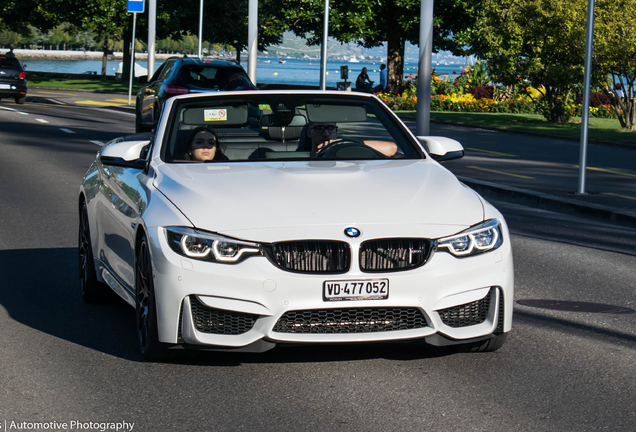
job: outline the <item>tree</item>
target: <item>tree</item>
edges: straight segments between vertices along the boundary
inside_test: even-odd
[[[537,102],[544,116],[548,121],[560,123],[568,120],[572,114],[568,104],[578,85],[582,82],[585,47],[585,26],[587,13],[586,2],[575,0],[491,0],[481,3],[482,11],[477,24],[478,31],[472,36],[472,48],[476,54],[487,62],[490,76],[495,81],[507,85],[517,85],[524,89],[531,86],[540,91],[542,96]]]
[[[0,31],[0,45],[5,46],[9,46],[14,47],[24,38],[20,33],[8,30],[3,30],[5,31]]]
[[[602,0],[597,2],[595,23],[593,68],[597,82],[603,87],[606,94],[610,96],[622,127],[628,130],[636,131],[636,0]]]
[[[388,77],[390,82],[398,81],[403,74],[404,64],[404,50],[406,42],[419,43],[419,21],[421,0],[332,0],[330,4],[329,33],[341,43],[355,42],[359,45],[368,48],[380,46],[387,42],[388,56]],[[286,27],[297,35],[307,38],[309,46],[322,44],[324,1],[304,0],[295,1],[281,0],[269,0],[261,3],[261,10],[266,20],[282,27]],[[434,4],[434,51],[449,50],[456,54],[466,54],[466,42],[473,29],[475,10],[479,9],[478,5],[474,5],[468,0],[437,0]]]
[[[202,39],[225,45],[231,45],[237,48],[237,60],[242,49],[247,47],[248,39],[248,0],[238,0],[234,2],[216,2],[208,1],[204,2],[203,23],[203,32]],[[182,0],[178,2],[172,2],[158,3],[157,21],[162,24],[157,26],[158,30],[157,35],[162,38],[169,37],[181,40],[193,34],[198,38],[199,28],[199,0]],[[286,29],[278,22],[267,21],[259,8],[259,50],[268,45],[280,43],[281,36]],[[259,7],[268,1],[261,0]]]
[[[55,45],[58,50],[60,45],[63,45],[63,49],[66,49],[66,44],[72,41],[73,37],[68,33],[68,25],[63,24],[57,26],[49,31],[44,42],[53,45]]]

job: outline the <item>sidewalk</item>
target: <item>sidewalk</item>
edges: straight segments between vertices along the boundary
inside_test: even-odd
[[[590,143],[587,176],[586,194],[576,194],[578,182],[578,143],[562,139],[489,130],[466,126],[432,123],[431,135],[446,136],[458,140],[465,147],[465,158],[443,164],[462,181],[487,199],[494,199],[517,203],[547,210],[587,217],[636,229],[636,150],[615,148]],[[132,95],[132,105],[127,104],[128,95],[57,90],[34,89],[28,95],[28,103],[58,104],[107,108],[134,113],[135,94]],[[415,122],[405,121],[406,125],[414,131]],[[595,168],[592,163],[601,166]]]

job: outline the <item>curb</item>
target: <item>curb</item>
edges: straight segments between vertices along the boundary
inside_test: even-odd
[[[499,199],[504,201],[526,205],[541,209],[578,216],[582,216],[600,221],[612,223],[631,228],[636,228],[636,212],[622,211],[606,206],[590,203],[585,203],[574,199],[558,197],[543,193],[489,182],[465,177],[458,175],[458,179],[486,198]]]

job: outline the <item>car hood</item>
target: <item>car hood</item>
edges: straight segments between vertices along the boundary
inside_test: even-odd
[[[430,160],[404,160],[352,162],[332,161],[235,163],[227,164],[163,164],[157,167],[154,184],[192,223],[195,227],[255,241],[270,241],[281,238],[282,231],[292,238],[329,238],[328,231],[342,233],[344,227],[354,226],[363,230],[377,231],[377,235],[425,235],[415,233],[413,228],[427,225],[451,227],[437,233],[453,233],[483,220],[483,205],[476,193],[459,182],[454,175],[437,163]]]

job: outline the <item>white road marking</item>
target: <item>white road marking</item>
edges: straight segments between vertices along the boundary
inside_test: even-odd
[[[71,130],[64,128],[60,128],[61,131],[71,134],[75,134],[75,132]]]
[[[23,115],[28,115],[28,113],[22,112],[15,109],[14,109],[8,107],[0,106],[0,109],[2,109],[10,111]]]
[[[93,108],[93,110],[102,111],[110,113],[117,113],[131,116],[135,116],[136,115],[135,112],[130,112],[119,110],[115,110],[99,108]]]
[[[36,119],[36,121],[43,123],[50,123],[46,120],[42,119]]]
[[[99,146],[104,146],[105,144],[105,143],[98,141],[91,140],[90,142]]]

